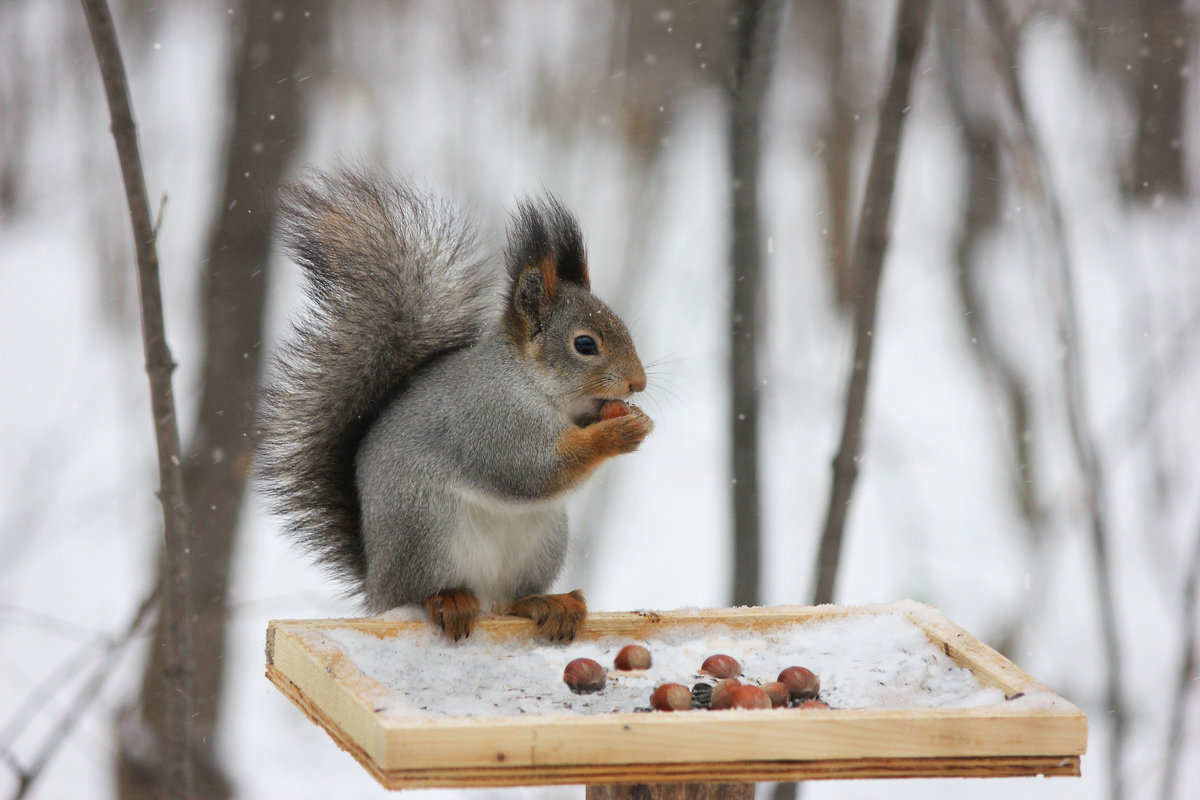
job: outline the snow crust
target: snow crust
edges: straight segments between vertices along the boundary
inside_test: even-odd
[[[967,707],[1005,702],[999,689],[981,687],[973,673],[958,666],[928,639],[923,631],[899,613],[866,613],[786,625],[764,632],[746,632],[725,624],[699,623],[668,626],[651,638],[607,637],[556,646],[539,640],[492,635],[480,629],[459,643],[448,641],[430,627],[414,636],[382,638],[347,627],[304,633],[308,646],[340,649],[358,668],[391,692],[386,700],[375,690],[371,699],[382,715],[389,718],[472,717],[628,712],[648,707],[650,693],[661,683],[676,682],[689,686],[702,678],[696,672],[707,655],[726,653],[742,662],[746,680],[772,682],[783,668],[799,664],[813,670],[821,680],[821,698],[836,709],[903,709]],[[580,656],[594,659],[610,670],[606,689],[596,694],[574,695],[562,681],[562,671],[568,662]],[[618,672],[611,666],[618,650],[629,643],[641,643],[651,651],[653,663],[646,671]]]

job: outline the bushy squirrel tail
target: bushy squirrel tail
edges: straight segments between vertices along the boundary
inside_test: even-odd
[[[472,225],[441,200],[420,193],[406,185],[386,182],[351,169],[317,176],[285,188],[281,206],[281,235],[294,260],[304,268],[309,309],[293,326],[277,357],[274,374],[263,395],[259,423],[257,477],[275,512],[286,516],[288,533],[316,555],[334,576],[358,588],[366,573],[353,465],[357,448],[369,425],[411,374],[430,359],[476,341],[499,303],[498,271],[481,257]]]

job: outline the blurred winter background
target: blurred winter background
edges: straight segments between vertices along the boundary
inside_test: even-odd
[[[758,511],[736,527],[744,537],[761,527],[761,572],[735,557],[729,385],[731,148],[740,6],[729,2],[230,2],[116,0],[114,9],[127,63],[152,200],[160,214],[159,248],[186,461],[185,478],[196,524],[196,728],[203,738],[199,784],[205,797],[372,797],[384,792],[262,677],[266,620],[355,613],[285,541],[244,484],[252,390],[299,297],[297,271],[270,240],[272,198],[279,183],[309,168],[353,162],[416,178],[474,210],[497,243],[515,197],[549,189],[577,211],[587,236],[596,291],[627,319],[652,374],[645,406],[659,424],[641,453],[616,461],[574,504],[575,554],[563,586],[583,586],[595,610],[730,604],[737,597],[767,604],[810,602],[853,346],[852,242],[894,46],[894,3],[789,2],[758,64],[767,67],[757,191],[764,288],[755,302]],[[1200,692],[1195,691],[1200,500],[1200,207],[1196,200],[1195,1],[935,2],[904,125],[856,492],[850,509],[834,599],[848,604],[911,598],[929,602],[1083,708],[1091,722],[1082,778],[812,783],[805,797],[1190,797],[1200,788]],[[6,389],[0,395],[0,797],[141,797],[154,762],[161,698],[142,676],[156,637],[152,615],[137,612],[156,582],[162,527],[127,214],[94,55],[79,6],[42,0],[0,2],[0,312]],[[470,797],[581,797],[580,787],[471,793]]]

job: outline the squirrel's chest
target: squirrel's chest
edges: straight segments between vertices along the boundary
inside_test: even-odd
[[[454,576],[461,586],[472,590],[485,608],[506,604],[531,585],[548,584],[555,577],[565,552],[567,529],[564,507],[558,502],[523,503],[498,500],[466,492],[458,492],[458,520],[449,542],[449,559]]]

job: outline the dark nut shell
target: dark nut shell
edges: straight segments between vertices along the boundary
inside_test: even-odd
[[[733,657],[723,654],[716,654],[706,658],[701,667],[700,672],[718,678],[732,678],[742,674],[742,665]]]
[[[607,674],[604,668],[597,662],[588,658],[579,658],[569,662],[564,671],[563,680],[571,691],[578,694],[597,692],[604,688],[607,680]]]
[[[730,703],[732,708],[755,709],[768,709],[772,708],[772,702],[765,691],[757,685],[743,685],[734,688],[730,694]]]
[[[697,682],[692,688],[693,704],[699,707],[706,708],[710,707],[712,698],[713,689],[713,685],[705,682]]]
[[[714,710],[730,709],[732,702],[732,691],[743,684],[736,678],[730,678],[721,681],[713,687],[711,695],[710,707]]]
[[[806,668],[798,666],[791,666],[780,672],[777,680],[786,686],[792,699],[805,699],[817,697],[820,689],[820,681],[814,673]]]
[[[643,645],[631,644],[624,647],[620,650],[614,660],[615,669],[622,671],[645,670],[651,666],[651,654]]]
[[[790,693],[785,685],[780,681],[766,683],[761,685],[761,689],[765,692],[770,699],[772,707],[779,707],[786,706],[790,699]]]
[[[651,695],[650,704],[652,708],[662,711],[680,711],[690,709],[692,702],[692,695],[686,686],[676,683],[668,683],[657,687]]]

